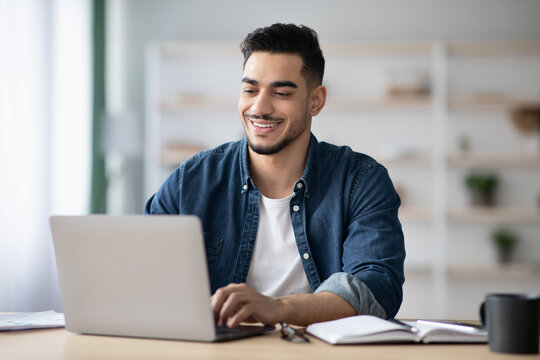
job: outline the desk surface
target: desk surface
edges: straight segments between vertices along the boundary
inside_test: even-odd
[[[523,359],[522,355],[510,356],[490,352],[486,344],[459,344],[445,345],[423,344],[359,345],[347,345],[333,346],[312,337],[310,343],[297,344],[281,340],[279,331],[256,337],[222,343],[204,343],[164,340],[142,339],[73,334],[63,329],[49,329],[0,332],[0,359],[106,359],[110,358],[149,359],[236,359],[308,359],[312,360],[323,359],[409,359],[413,360],[436,359]],[[540,358],[540,355],[527,356],[528,359]]]

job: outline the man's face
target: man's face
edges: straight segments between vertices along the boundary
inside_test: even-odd
[[[248,59],[244,68],[239,106],[239,110],[246,133],[249,147],[257,153],[267,155],[278,153],[299,138],[302,134],[309,136],[311,118],[308,114],[308,91],[306,82],[301,73],[303,62],[300,56],[289,54],[277,54],[259,51],[253,53]]]

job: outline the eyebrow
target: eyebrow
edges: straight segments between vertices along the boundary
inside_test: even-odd
[[[291,81],[287,80],[283,80],[279,81],[275,81],[269,84],[273,87],[285,87],[298,88],[298,85]],[[259,84],[257,80],[252,79],[245,77],[242,80],[242,82],[257,86]]]

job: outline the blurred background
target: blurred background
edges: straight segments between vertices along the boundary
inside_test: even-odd
[[[52,214],[137,214],[166,177],[181,161],[199,151],[244,136],[235,107],[242,73],[239,43],[251,30],[277,22],[304,24],[317,30],[327,63],[325,82],[329,94],[326,108],[314,119],[313,130],[318,139],[344,145],[373,156],[387,167],[403,201],[401,213],[407,251],[404,303],[397,317],[477,319],[479,302],[490,292],[540,292],[540,1],[534,0],[372,0],[222,1],[174,0],[0,0],[0,311],[61,310],[48,218]]]

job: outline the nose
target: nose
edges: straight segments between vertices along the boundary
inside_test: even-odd
[[[265,91],[261,91],[255,98],[253,103],[250,108],[251,112],[255,115],[261,116],[266,115],[271,115],[273,112],[273,106],[271,96]]]

